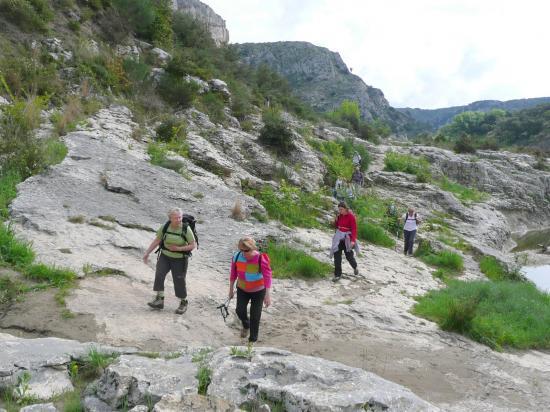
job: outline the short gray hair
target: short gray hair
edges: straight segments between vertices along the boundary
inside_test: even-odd
[[[170,209],[168,213],[168,217],[169,217],[174,214],[176,213],[180,214],[184,214],[183,213],[182,209],[181,209],[177,207]]]

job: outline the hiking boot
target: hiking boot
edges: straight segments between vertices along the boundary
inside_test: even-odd
[[[188,307],[188,303],[186,300],[182,300],[180,303],[179,307],[176,309],[175,313],[178,314],[184,314],[186,311]]]
[[[357,275],[355,276],[359,275],[359,271],[357,267],[355,268],[354,269],[354,275]]]
[[[154,309],[163,309],[164,307],[164,297],[157,296],[153,301],[147,303],[148,305],[149,306]]]
[[[334,276],[332,280],[333,282],[337,282],[341,279],[341,275],[339,276]]]

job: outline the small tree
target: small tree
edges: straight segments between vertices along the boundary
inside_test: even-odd
[[[470,136],[464,133],[463,133],[456,142],[454,146],[454,151],[457,153],[475,153],[476,149]]]
[[[262,118],[264,125],[260,133],[260,142],[276,150],[280,154],[288,154],[295,147],[292,138],[292,133],[286,121],[282,118],[280,110],[276,108],[265,109],[263,113]]]

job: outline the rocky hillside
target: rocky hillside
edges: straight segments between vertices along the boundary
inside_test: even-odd
[[[550,404],[550,355],[543,350],[499,347],[497,341],[449,331],[413,311],[422,295],[451,289],[455,279],[478,285],[493,285],[480,270],[479,259],[486,256],[513,263],[511,233],[547,227],[550,219],[550,172],[536,168],[538,160],[529,155],[490,151],[459,155],[446,150],[388,140],[378,146],[357,137],[354,133],[318,120],[305,120],[287,110],[264,107],[265,96],[253,70],[237,65],[224,47],[200,46],[203,26],[169,25],[164,2],[103,2],[99,5],[64,2],[64,8],[36,9],[47,29],[41,33],[22,25],[20,9],[11,8],[10,41],[3,39],[1,68],[12,68],[2,80],[0,131],[0,235],[0,409],[12,410],[161,411],[185,410],[200,411],[268,410],[307,411],[542,411]],[[269,250],[276,273],[272,289],[273,304],[263,310],[259,343],[246,348],[231,300],[229,319],[220,317],[219,305],[226,301],[231,257],[242,235],[265,239],[299,255],[290,262],[305,260],[315,271],[299,273]],[[172,278],[166,278],[165,310],[153,310],[145,304],[153,297],[154,258],[145,263],[142,255],[173,206],[195,215],[201,244],[190,259],[187,280],[189,310],[177,316]],[[333,231],[330,226],[337,204],[328,185],[336,177],[346,178],[353,169],[352,154],[357,150],[364,154],[368,187],[357,190],[354,210],[360,220],[359,274],[346,265],[340,282],[331,282],[332,262],[328,253]],[[402,210],[413,204],[424,219],[418,239],[461,263],[455,272],[446,273],[421,256],[404,257],[400,241],[385,224],[384,211],[390,202]],[[425,165],[429,172],[415,176],[416,170],[384,171],[385,160],[399,155]],[[326,50],[327,65],[344,76],[345,66]],[[550,255],[528,253],[528,258],[550,264]],[[467,188],[477,196],[475,201],[460,197]],[[544,306],[529,321],[534,325],[543,315]],[[146,26],[135,16],[154,16]],[[121,11],[136,13],[128,22]]]
[[[396,129],[401,130],[410,120],[407,116],[400,113],[391,107],[385,98],[382,91],[366,84],[360,77],[352,74],[338,53],[329,50],[306,42],[275,42],[273,43],[247,43],[235,45],[243,61],[248,64],[255,66],[265,64],[287,79],[296,94],[316,109],[322,112],[334,110],[346,99],[358,102],[363,116],[367,120],[381,119]]]
[[[449,123],[455,115],[468,111],[475,111],[488,112],[494,109],[501,109],[507,111],[516,111],[528,108],[545,103],[550,103],[550,97],[540,97],[542,98],[519,99],[506,101],[490,100],[477,101],[464,106],[455,106],[446,108],[432,109],[406,108],[397,108],[398,111],[408,115],[420,123],[425,125],[428,130],[435,130]]]
[[[172,0],[174,9],[188,14],[200,21],[206,26],[216,44],[219,45],[227,44],[229,41],[229,33],[226,27],[225,21],[222,17],[215,13],[213,9],[206,4],[198,0]]]

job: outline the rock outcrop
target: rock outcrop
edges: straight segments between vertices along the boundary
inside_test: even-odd
[[[229,41],[229,33],[226,27],[225,21],[222,17],[215,13],[213,9],[206,4],[198,0],[173,0],[173,9],[189,14],[204,24],[210,33],[213,39],[217,45],[227,44]]]
[[[366,120],[381,119],[399,130],[408,123],[409,118],[391,107],[380,90],[365,84],[361,78],[351,73],[339,54],[307,42],[276,42],[274,43],[247,43],[235,45],[241,57],[242,61],[253,66],[266,65],[287,79],[297,95],[316,109],[320,111],[329,111],[335,109],[346,99],[358,102],[363,116]]]
[[[74,390],[70,378],[70,363],[76,360],[85,365],[91,350],[116,358],[84,392],[84,406],[87,411],[114,411],[122,408],[163,412],[180,410],[215,411],[235,411],[239,406],[265,402],[279,403],[288,411],[409,411],[439,411],[436,407],[421,399],[405,388],[370,373],[335,362],[296,354],[272,348],[255,348],[249,353],[250,358],[232,354],[229,348],[222,348],[213,353],[207,348],[197,349],[169,355],[144,353],[126,348],[105,347],[95,343],[82,344],[74,341],[53,338],[33,339],[21,339],[0,333],[0,390],[8,390],[15,385],[17,376],[24,371],[31,376],[26,394],[40,401]],[[199,382],[197,375],[199,367],[211,373],[211,382],[207,387],[207,396],[197,395]],[[54,404],[39,404],[28,407],[30,411],[56,411]],[[246,348],[233,348],[245,354]],[[197,361],[198,356],[205,357],[203,361]]]

